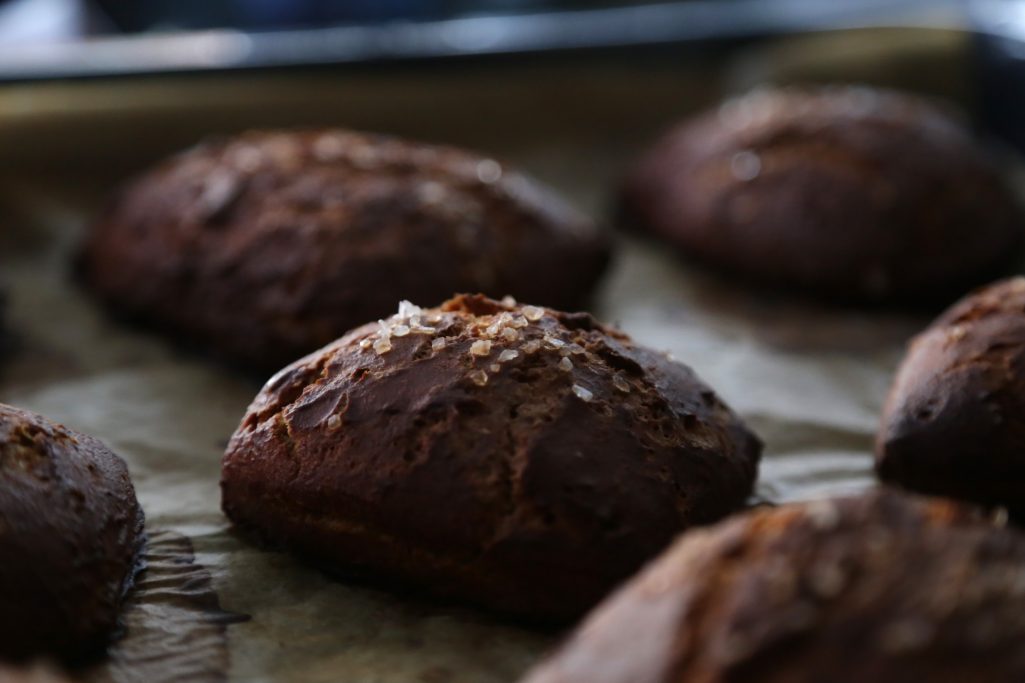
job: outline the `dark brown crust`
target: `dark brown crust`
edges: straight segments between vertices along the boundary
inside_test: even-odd
[[[226,141],[211,142],[167,160],[127,187],[91,230],[81,262],[85,282],[118,311],[161,328],[242,364],[273,370],[329,342],[355,326],[390,313],[399,299],[411,298],[435,304],[460,291],[482,291],[571,308],[582,303],[607,264],[610,245],[593,222],[523,176],[488,159],[461,150],[344,131],[250,132]]]
[[[881,479],[918,491],[964,499],[987,505],[1006,505],[1017,514],[1025,511],[1025,278],[1015,277],[978,290],[950,308],[912,342],[896,376],[884,409],[876,445],[876,469]]]
[[[601,326],[590,316],[501,303],[478,296],[461,296],[423,314],[422,321],[437,315],[436,332],[388,337],[391,349],[379,355],[371,344],[382,338],[381,325],[367,325],[280,372],[259,393],[227,448],[222,473],[223,510],[239,527],[269,541],[285,545],[325,566],[379,578],[395,579],[508,613],[549,621],[578,616],[685,528],[717,520],[744,505],[755,479],[761,443],[688,367],[632,343],[625,335]],[[474,344],[491,343],[486,356],[473,356]],[[554,339],[529,352],[546,334]],[[444,349],[431,347],[444,338]]]
[[[857,497],[759,510],[708,529],[687,533],[647,569],[594,611],[563,647],[524,679],[524,683],[680,683],[904,683],[908,681],[1010,683],[1025,680],[1025,537],[1011,530],[995,527],[954,503],[926,500],[882,489]]]
[[[1022,213],[994,163],[956,120],[929,103],[909,95],[859,88],[757,91],[680,125],[652,147],[630,176],[622,194],[625,220],[678,245],[687,256],[752,280],[799,289],[821,297],[852,301],[937,302],[994,276],[1015,257],[1022,243]]]
[[[144,541],[143,518],[124,462],[97,440],[48,421],[37,414],[0,404],[0,616],[0,659],[20,660],[40,656],[70,661],[102,651],[116,629],[122,597],[134,579]]]

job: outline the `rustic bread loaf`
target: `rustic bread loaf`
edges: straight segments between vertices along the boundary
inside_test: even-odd
[[[263,540],[289,548],[329,569],[380,579],[392,579],[505,612],[538,619],[559,620],[577,616],[666,545],[679,530],[717,520],[744,505],[755,479],[761,444],[720,399],[685,366],[639,345],[585,315],[462,295],[438,308],[423,310],[404,302],[396,316],[358,329],[276,374],[256,397],[226,450],[222,476],[223,509],[239,528]]]
[[[1016,257],[1022,242],[1023,218],[1018,202],[1005,184],[994,160],[952,116],[921,98],[889,91],[837,87],[818,89],[759,90],[681,124],[653,146],[630,175],[623,193],[623,220],[677,245],[686,256],[750,280],[802,290],[820,297],[859,302],[941,303],[992,276]]]
[[[483,291],[500,297],[507,294],[560,307],[576,307],[586,298],[608,261],[609,243],[592,221],[531,180],[493,160],[453,148],[427,145],[383,136],[328,130],[297,132],[254,132],[205,144],[163,162],[127,186],[91,228],[81,261],[84,281],[117,311],[162,329],[238,363],[273,370],[337,338],[355,326],[391,313],[397,300],[409,298],[436,303],[459,291]]]
[[[51,422],[38,415],[0,403],[0,659],[21,660],[37,656],[73,661],[102,651],[116,629],[122,599],[138,571],[144,538],[142,514],[124,462],[97,440]]]
[[[954,305],[912,341],[898,372],[884,408],[876,445],[876,469],[881,479],[917,491],[963,499],[990,506],[1007,506],[1017,515],[1025,511],[1025,277],[1016,277],[983,287]]]
[[[971,510],[952,502],[922,499],[891,491],[874,491],[862,496],[761,509],[706,529],[688,532],[652,564],[595,610],[559,650],[524,679],[528,683],[891,683],[926,681],[933,683],[1011,683],[1025,679],[1025,536],[980,520]]]

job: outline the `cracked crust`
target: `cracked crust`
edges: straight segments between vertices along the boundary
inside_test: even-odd
[[[990,506],[1008,506],[1017,518],[1025,511],[1025,312],[1025,278],[1016,277],[979,289],[951,307],[911,342],[906,356],[899,368],[884,409],[876,445],[876,470],[881,479],[916,491],[959,498]]]
[[[42,656],[70,661],[101,652],[116,630],[121,601],[138,571],[144,539],[144,519],[124,462],[96,439],[68,429],[30,412],[0,404],[0,623],[0,658],[19,660]]]
[[[836,87],[816,90],[785,89],[753,92],[680,125],[652,147],[628,178],[623,194],[624,218],[673,243],[690,257],[752,280],[804,290],[820,297],[854,301],[939,302],[993,276],[1012,262],[1022,243],[1022,212],[996,164],[957,121],[925,100],[894,92]]]
[[[505,612],[538,619],[561,620],[581,614],[685,527],[712,522],[743,506],[755,479],[761,443],[690,369],[642,347],[585,315],[462,295],[435,309],[421,310],[404,302],[397,317],[363,327],[276,374],[257,396],[227,448],[222,471],[223,510],[239,527],[266,541],[284,545],[331,569],[379,579],[394,579]]]
[[[893,491],[877,490],[860,496],[762,509],[686,535],[591,614],[561,648],[526,677],[522,683],[861,683],[902,683],[906,681],[1008,683],[1025,679],[1025,538],[1010,529],[999,528],[954,502],[923,499]]]
[[[357,325],[390,313],[398,299],[413,298],[434,304],[459,291],[482,291],[499,296],[507,294],[560,307],[576,307],[585,299],[607,264],[610,244],[592,221],[523,175],[470,152],[376,135],[329,130],[297,132],[251,132],[223,141],[213,141],[169,159],[127,186],[92,227],[80,262],[84,281],[114,309],[244,365],[273,370],[333,340]]]

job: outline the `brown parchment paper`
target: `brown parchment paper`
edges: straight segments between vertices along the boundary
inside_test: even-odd
[[[71,263],[84,223],[123,173],[205,132],[263,125],[322,123],[386,130],[487,149],[562,189],[575,203],[597,215],[607,215],[615,181],[635,151],[665,124],[715,97],[723,89],[708,64],[612,69],[600,77],[556,69],[362,76],[337,80],[273,80],[222,84],[177,82],[30,88],[0,92],[0,275],[7,288],[7,323],[14,345],[0,372],[0,400],[35,410],[99,437],[128,461],[161,562],[196,562],[183,574],[159,577],[127,617],[127,635],[88,681],[202,680],[385,683],[501,683],[514,681],[558,635],[533,631],[474,612],[334,581],[282,554],[260,550],[235,537],[219,509],[219,457],[259,382],[175,349],[159,337],[112,322],[74,283]],[[920,315],[833,310],[730,284],[683,263],[662,246],[623,237],[615,263],[593,305],[600,318],[615,322],[641,342],[670,352],[696,369],[767,442],[758,495],[777,502],[872,486],[870,451],[879,409],[906,339],[928,320]],[[223,613],[250,616],[238,622]]]

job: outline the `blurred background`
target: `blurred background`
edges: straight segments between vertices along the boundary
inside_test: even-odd
[[[634,47],[751,39],[794,32],[877,25],[955,26],[970,23],[969,14],[1021,11],[1025,4],[1016,0],[977,2],[970,9],[958,0],[688,0],[654,3],[601,0],[224,0],[0,0],[0,77],[7,79],[202,69],[249,68],[468,55]]]
[[[953,100],[965,109],[981,129],[1025,148],[1025,0],[680,0],[676,2],[616,2],[608,0],[19,0],[0,0],[0,150],[8,168],[73,173],[86,166],[116,177],[203,136],[258,126],[338,125],[383,131],[520,155],[571,144],[624,159],[669,122],[723,97],[768,82],[859,82],[910,89]],[[558,159],[538,158],[541,175],[557,170]]]

